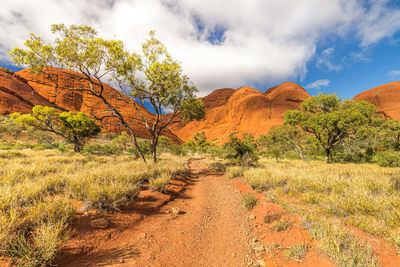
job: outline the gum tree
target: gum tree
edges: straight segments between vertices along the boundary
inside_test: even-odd
[[[124,129],[132,136],[134,145],[140,157],[146,162],[144,155],[137,142],[137,135],[133,125],[145,125],[151,136],[151,149],[154,161],[156,161],[156,149],[160,133],[169,125],[183,119],[198,119],[204,116],[204,108],[201,101],[195,99],[196,88],[182,72],[180,65],[169,56],[164,45],[154,38],[154,33],[150,32],[150,38],[143,44],[142,55],[128,52],[121,41],[108,40],[98,37],[95,29],[85,25],[72,25],[68,27],[63,24],[56,24],[51,26],[51,30],[55,37],[53,44],[47,44],[42,38],[32,34],[25,44],[26,49],[14,48],[10,53],[11,59],[18,64],[30,66],[33,74],[47,74],[50,79],[50,67],[59,67],[75,71],[80,74],[78,82],[83,85],[79,88],[66,87],[54,80],[59,91],[65,90],[87,92],[108,107],[101,116],[91,113],[95,118],[102,121],[108,118],[115,118]],[[118,106],[114,105],[112,100],[116,98],[134,106],[138,112],[140,118],[132,122],[127,121]],[[106,82],[119,82],[121,94],[106,95],[104,91]],[[153,118],[145,117],[142,111],[144,107],[137,102],[143,104],[148,101],[155,108],[155,114]],[[172,115],[168,117],[163,115],[165,110],[172,110]]]
[[[317,141],[325,151],[325,162],[328,164],[332,149],[342,142],[345,139],[356,134],[358,130],[365,126],[373,123],[379,116],[375,106],[364,101],[357,101],[349,100],[343,101],[334,94],[319,94],[304,101],[301,105],[299,110],[293,110],[285,112],[285,123],[302,128],[304,131],[314,135]]]
[[[150,134],[150,148],[154,163],[157,161],[157,147],[162,130],[174,123],[184,120],[199,120],[203,118],[205,114],[203,102],[195,98],[196,87],[182,71],[180,64],[171,57],[166,48],[167,47],[154,37],[154,32],[149,32],[149,38],[142,46],[141,55],[132,53],[121,62],[117,78],[120,85],[121,91],[130,90],[132,96],[142,104],[134,106],[142,119],[141,123],[146,127]],[[152,122],[142,113],[142,106],[146,103],[150,103],[155,113],[155,117]],[[166,117],[164,114],[165,110],[170,112]],[[144,80],[137,77],[145,77]]]
[[[87,141],[91,138],[96,136],[101,130],[100,126],[96,124],[96,121],[85,114],[81,112],[75,114],[72,112],[65,112],[59,113],[55,108],[49,107],[44,107],[39,105],[32,108],[32,114],[24,114],[14,113],[10,115],[13,120],[20,125],[26,127],[31,127],[36,130],[54,133],[68,142],[74,145],[74,152],[80,152]]]

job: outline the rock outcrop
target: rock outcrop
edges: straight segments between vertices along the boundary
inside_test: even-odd
[[[48,101],[33,90],[31,86],[28,85],[27,81],[8,69],[0,68],[0,114],[6,115],[15,112],[28,113],[32,111],[32,107],[36,105],[40,105],[53,106]]]
[[[15,92],[20,92],[23,85],[30,88],[33,95],[38,96],[44,101],[34,101],[31,106],[25,106],[17,111],[26,112],[30,112],[33,105],[39,105],[55,106],[62,110],[67,110],[76,112],[80,111],[98,118],[108,114],[109,108],[100,100],[86,91],[72,90],[68,90],[64,88],[89,88],[88,82],[81,79],[79,74],[73,71],[56,68],[50,68],[45,74],[35,75],[31,73],[28,68],[17,72],[13,75],[26,83],[4,86]],[[132,124],[140,120],[140,116],[132,103],[124,100],[120,92],[108,85],[104,85],[104,95],[119,111],[124,117],[127,122]],[[115,118],[106,118],[103,122],[104,129],[107,131],[118,132],[124,130]],[[144,125],[132,125],[138,137],[144,138],[148,138],[149,134]],[[182,141],[174,134],[170,130],[166,129],[162,134],[169,137],[177,143]],[[141,110],[143,115],[151,122],[155,116],[142,106]],[[31,99],[24,94],[23,99]]]
[[[208,141],[224,142],[228,136],[234,133],[241,135],[244,133],[250,133],[256,136],[267,133],[271,126],[283,124],[283,115],[287,110],[298,109],[301,103],[310,96],[302,87],[297,84],[290,82],[286,82],[278,86],[271,88],[264,93],[249,87],[242,87],[233,92],[232,89],[223,89],[217,90],[202,99],[206,107],[206,118],[201,121],[195,121],[184,124],[176,124],[171,128],[183,141],[187,141],[198,131],[204,131]]]
[[[352,99],[357,100],[364,100],[375,105],[378,109],[378,110],[384,117],[389,118],[400,119],[400,81],[397,81],[379,86],[368,90],[361,93],[357,95]]]

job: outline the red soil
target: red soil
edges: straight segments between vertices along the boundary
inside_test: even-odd
[[[251,214],[255,215],[255,230],[257,234],[257,238],[268,248],[264,256],[266,266],[308,266],[312,267],[317,266],[322,266],[327,267],[332,266],[336,266],[327,256],[317,249],[317,242],[311,238],[308,232],[301,227],[301,218],[297,215],[290,214],[290,213],[278,204],[266,201],[264,193],[257,193],[255,190],[251,189],[249,185],[245,184],[241,178],[234,178],[230,181],[244,194],[249,192],[258,199],[258,204],[252,209]],[[308,245],[308,250],[304,259],[300,262],[290,259],[286,259],[284,252],[288,248],[299,244],[303,244]],[[278,232],[272,229],[273,225],[281,219],[288,219],[294,223],[289,229]],[[278,215],[278,217],[269,223],[265,223],[264,218],[268,215]]]
[[[174,201],[167,195],[153,192],[146,190],[141,193],[136,203],[121,213],[100,215],[111,220],[111,228],[103,230],[97,230],[89,229],[88,224],[93,218],[83,216],[74,224],[74,235],[65,245],[56,263],[62,266],[197,266],[238,266],[254,262],[254,255],[248,244],[252,233],[247,214],[241,205],[241,196],[224,176],[209,169],[207,165],[201,160],[192,160],[189,164],[191,172],[188,176],[172,183],[180,182],[186,190],[178,195],[174,195]],[[179,215],[174,215],[169,211],[176,206],[181,211]]]
[[[264,93],[249,87],[242,87],[233,92],[232,89],[223,89],[217,90],[202,99],[206,107],[206,118],[201,121],[195,121],[185,124],[177,124],[171,127],[175,134],[179,136],[184,141],[189,140],[198,131],[204,131],[208,141],[223,141],[224,138],[233,133],[237,133],[240,135],[244,133],[253,133],[256,137],[262,134],[266,134],[272,125],[279,125],[283,123],[283,115],[287,110],[298,109],[301,103],[310,96],[302,87],[294,83],[286,82],[278,86],[271,88]]]
[[[390,117],[396,119],[400,119],[400,81],[396,81],[398,82],[394,82],[379,86],[363,92],[359,94],[352,99],[357,100],[364,100],[375,105],[382,114],[386,117]]]

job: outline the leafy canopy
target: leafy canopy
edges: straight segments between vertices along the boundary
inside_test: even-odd
[[[10,116],[15,122],[25,127],[32,127],[37,130],[49,132],[56,134],[75,146],[74,150],[79,153],[86,142],[92,137],[96,136],[101,131],[100,126],[97,125],[94,119],[92,119],[85,114],[81,112],[75,114],[72,112],[66,112],[60,113],[54,108],[41,106],[40,105],[33,107],[31,114],[26,114],[12,113]]]
[[[285,116],[285,123],[296,126],[300,126],[303,130],[314,135],[318,142],[324,149],[326,153],[326,160],[328,162],[331,149],[340,143],[344,139],[356,134],[363,126],[371,124],[380,118],[375,106],[364,101],[357,101],[349,100],[343,101],[334,94],[327,94],[323,93],[305,100],[301,105],[299,110],[286,111]]]

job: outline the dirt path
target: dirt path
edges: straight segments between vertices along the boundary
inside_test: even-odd
[[[180,195],[173,201],[162,207],[158,213],[147,216],[136,226],[125,230],[116,236],[112,236],[109,240],[87,254],[69,263],[68,266],[214,266],[247,266],[255,260],[249,245],[252,229],[248,218],[248,214],[241,205],[241,194],[222,174],[211,171],[203,160],[193,160],[189,162],[191,184],[184,193]],[[172,208],[179,208],[180,214],[175,216],[171,211]]]

